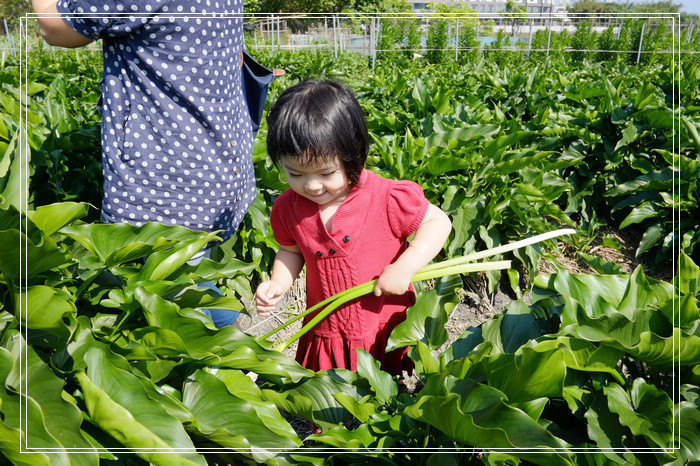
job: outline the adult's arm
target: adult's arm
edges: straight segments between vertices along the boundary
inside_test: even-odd
[[[89,44],[93,40],[80,34],[70,27],[62,18],[57,9],[57,0],[32,0],[33,9],[37,15],[42,36],[48,44],[56,46],[72,48],[83,46]]]

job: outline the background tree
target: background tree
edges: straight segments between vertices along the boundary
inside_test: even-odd
[[[427,15],[425,16],[431,20],[431,26],[433,21],[442,20],[447,22],[449,26],[449,34],[453,37],[458,33],[457,41],[460,48],[469,49],[467,52],[460,52],[460,62],[474,61],[480,54],[479,48],[480,44],[477,37],[479,31],[484,35],[492,34],[493,20],[484,21],[480,25],[477,16],[477,11],[465,4],[455,4],[435,3],[431,2],[427,4],[428,9],[439,14],[434,17]],[[456,18],[459,14],[459,20]]]
[[[683,5],[669,0],[660,0],[652,2],[637,3],[625,2],[606,2],[598,0],[577,0],[567,7],[568,13],[598,13],[602,14],[609,13],[619,13],[623,12],[634,13],[677,13]]]
[[[577,0],[571,4],[567,8],[567,12],[572,13],[598,13],[600,14],[610,12],[608,4],[594,0]]]
[[[516,5],[514,0],[507,0],[505,8],[503,12],[499,14],[508,20],[512,26],[512,33],[513,37],[515,37],[518,25],[527,22],[527,7],[523,5]]]
[[[409,4],[404,0],[352,0],[348,1],[344,0],[245,0],[245,13],[297,13],[301,12],[308,13],[366,13],[389,12],[407,12],[411,9]]]
[[[0,17],[12,23],[14,23],[22,16],[31,11],[31,6],[29,0],[0,0]]]

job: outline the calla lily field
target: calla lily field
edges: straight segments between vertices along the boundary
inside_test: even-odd
[[[235,237],[214,247],[211,257],[191,266],[187,260],[219,236],[151,222],[142,227],[98,222],[101,191],[99,92],[100,53],[44,49],[3,60],[0,77],[0,457],[14,465],[179,464],[262,464],[511,465],[694,464],[700,461],[700,266],[700,158],[700,63],[695,55],[676,62],[580,59],[559,55],[513,53],[504,65],[485,54],[437,63],[399,55],[372,65],[368,57],[320,50],[251,50],[258,60],[287,71],[270,86],[270,102],[286,87],[310,76],[345,80],[354,90],[367,116],[372,142],[367,167],[381,176],[414,180],[452,218],[453,232],[436,260],[414,278],[419,298],[390,337],[387,350],[408,347],[419,383],[409,391],[366,352],[358,350],[358,369],[312,372],[283,352],[306,328],[286,342],[275,338],[278,331],[253,335],[232,326],[218,329],[199,309],[226,308],[247,313],[255,284],[268,273],[277,247],[268,222],[271,204],[286,187],[284,176],[266,158],[264,120],[253,151],[259,194]],[[449,341],[445,327],[467,278],[483,282],[489,293],[505,289],[515,299],[493,317]],[[593,242],[616,248],[610,229],[637,235],[637,267],[629,271],[596,255]],[[371,283],[322,302],[325,312],[372,289]],[[299,435],[294,418],[318,426],[316,433]],[[570,271],[560,259],[567,254],[589,271]],[[222,294],[197,284],[213,280]]]

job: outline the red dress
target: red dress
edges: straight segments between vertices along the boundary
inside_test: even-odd
[[[287,189],[274,203],[271,214],[271,225],[278,243],[285,246],[297,245],[303,254],[306,266],[306,290],[308,307],[350,287],[378,278],[384,267],[397,259],[407,246],[407,239],[421,224],[429,205],[420,186],[413,182],[384,179],[367,170],[363,170],[359,181],[339,207],[333,219],[331,233],[326,229],[321,218],[319,205]],[[412,288],[403,295],[377,297],[372,294],[356,299],[338,308],[299,340],[296,358],[301,365],[315,371],[336,368],[357,369],[356,348],[362,348],[383,364],[381,369],[399,376],[402,370],[410,370],[413,366],[404,348],[386,354],[385,349],[389,334],[404,319],[407,307],[415,303],[415,292]],[[305,323],[313,317],[314,313],[305,318]]]

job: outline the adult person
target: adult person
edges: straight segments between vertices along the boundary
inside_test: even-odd
[[[89,0],[32,0],[42,36],[52,46],[79,47],[101,38],[104,58],[101,101],[104,190],[101,218],[102,223],[124,222],[138,226],[152,221],[203,231],[223,230],[224,241],[233,234],[256,196],[252,157],[253,137],[250,118],[242,91],[241,58],[243,35],[243,0],[107,0],[99,3]],[[233,310],[207,310],[217,327],[233,324],[238,316]]]

